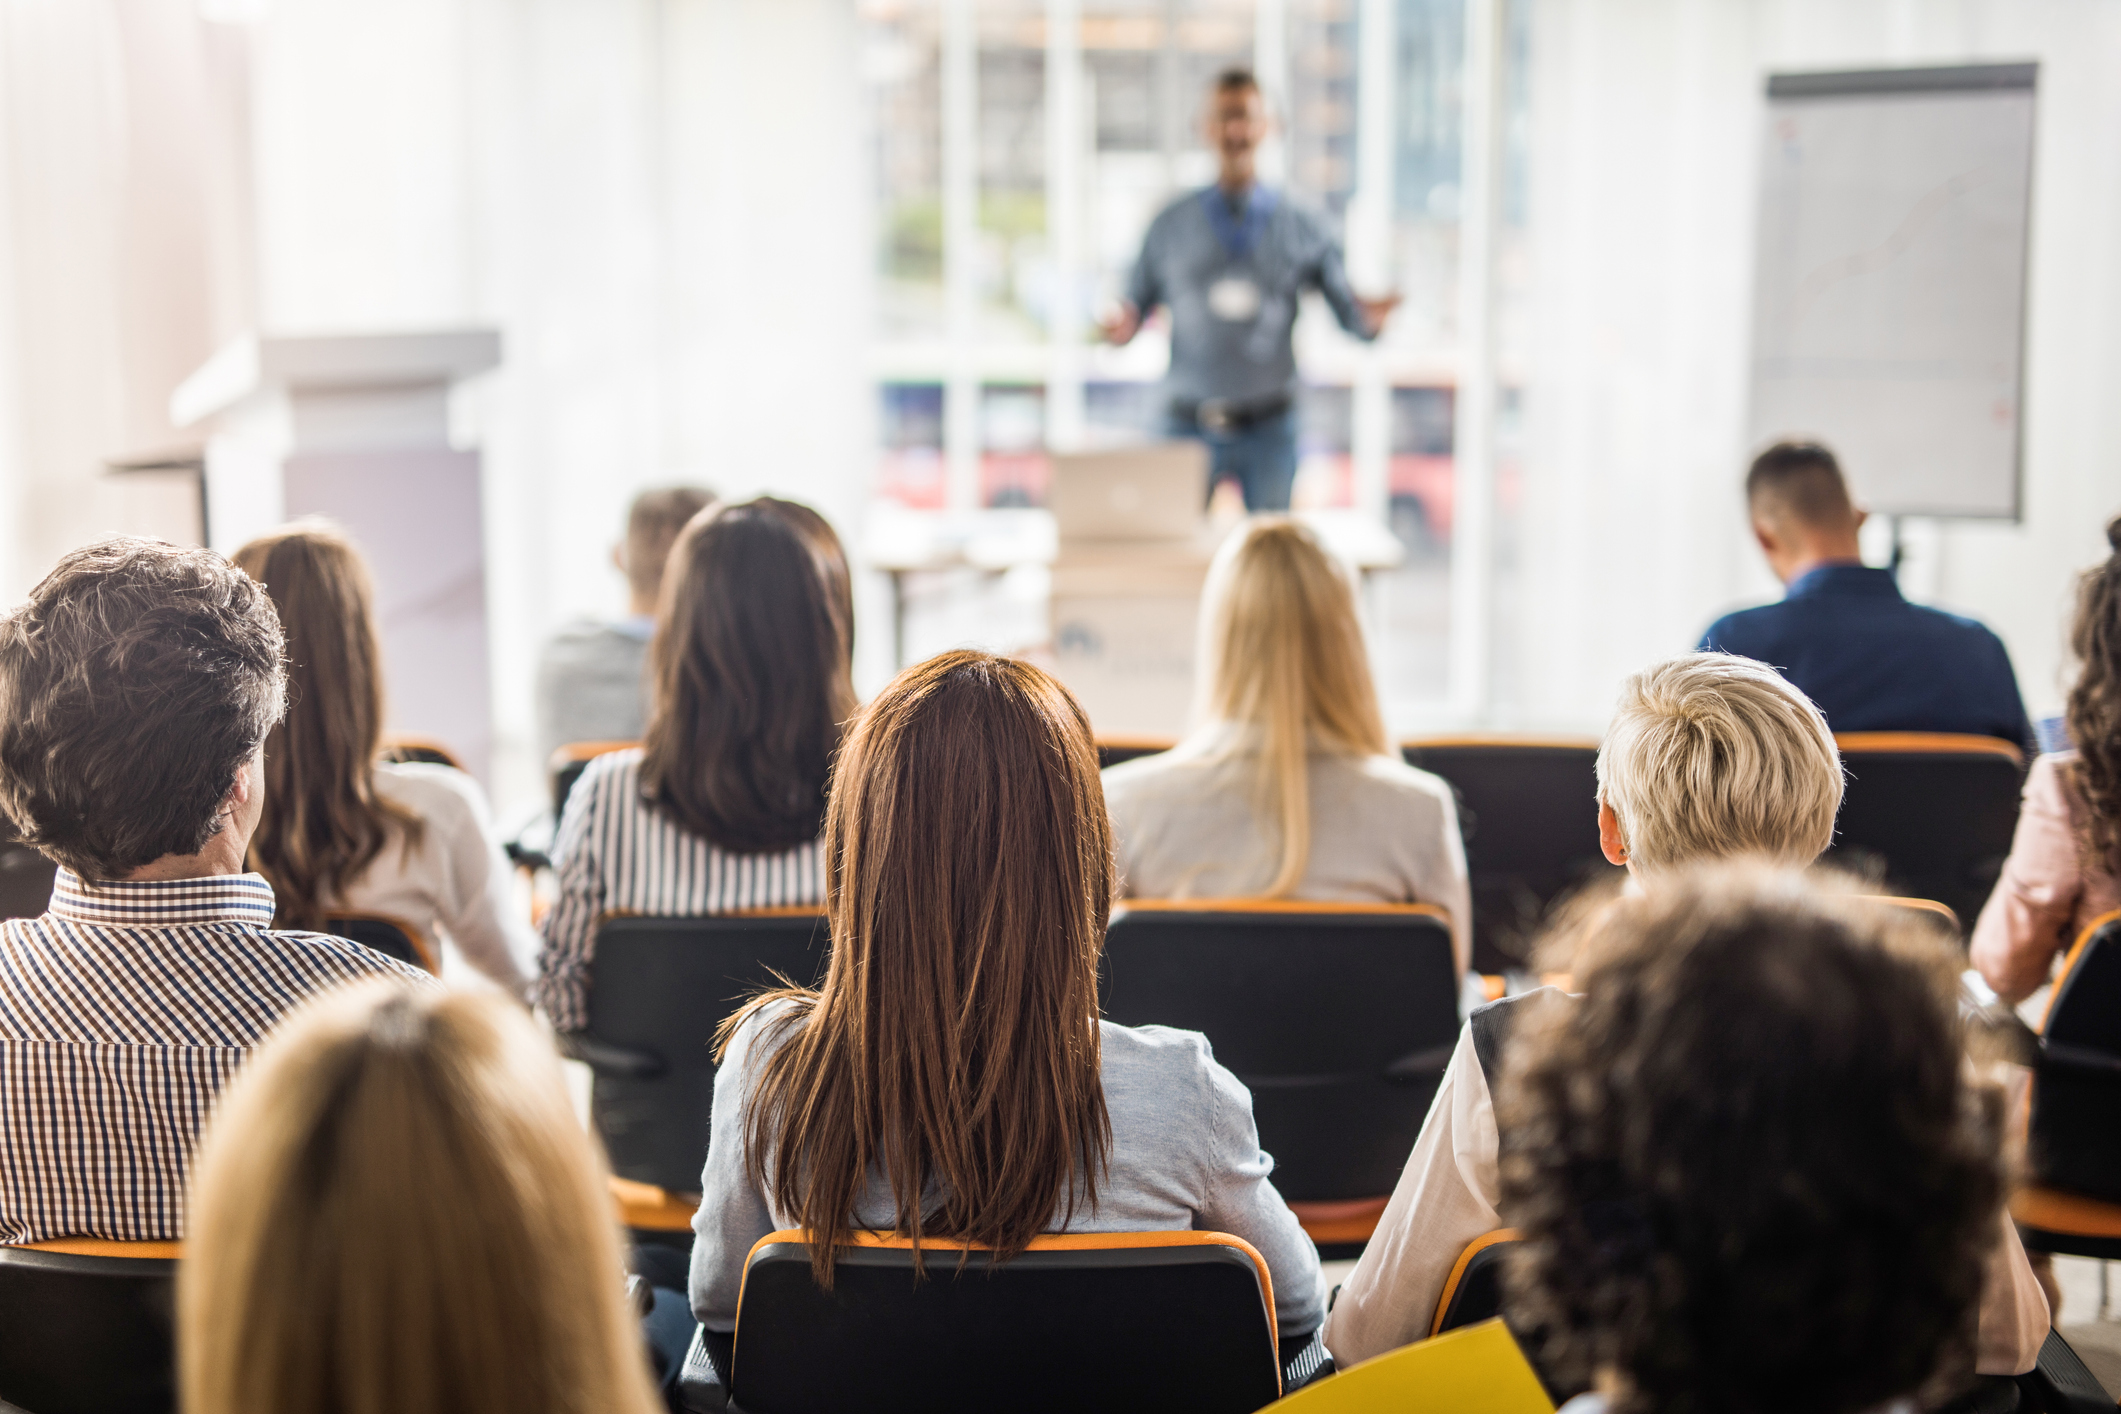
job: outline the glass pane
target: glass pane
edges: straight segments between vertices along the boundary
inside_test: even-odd
[[[978,10],[979,47],[977,85],[980,246],[976,258],[980,301],[979,336],[983,342],[1032,342],[1047,334],[1052,275],[1046,228],[1045,36],[1043,0],[981,0]]]
[[[878,331],[884,339],[940,337],[944,327],[942,248],[939,9],[934,0],[863,0],[863,69],[871,115],[878,247]]]
[[[1034,507],[1045,505],[1050,468],[1045,448],[1045,388],[1041,385],[986,385],[981,392],[981,466],[982,504],[989,507]]]
[[[943,386],[936,382],[885,382],[879,386],[879,423],[881,443],[877,495],[916,508],[941,510],[945,501],[945,468],[943,460]]]

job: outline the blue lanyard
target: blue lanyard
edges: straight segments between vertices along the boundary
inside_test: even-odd
[[[1256,183],[1249,186],[1241,225],[1232,212],[1229,200],[1218,184],[1203,190],[1202,197],[1210,223],[1219,239],[1232,258],[1243,259],[1264,232],[1275,205],[1275,195]]]

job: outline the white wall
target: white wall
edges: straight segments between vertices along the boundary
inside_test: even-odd
[[[311,331],[492,322],[504,330],[504,365],[464,398],[458,423],[485,450],[489,588],[504,815],[543,796],[529,744],[536,645],[560,621],[622,610],[625,588],[605,557],[635,490],[671,480],[701,481],[730,496],[766,490],[813,502],[855,540],[872,443],[866,363],[870,253],[853,7],[844,0],[306,0],[279,0],[258,32],[257,157],[264,321],[272,329]]]
[[[2074,571],[2104,558],[2103,524],[2121,505],[2121,283],[2112,256],[2121,242],[2121,9],[2100,0],[1876,0],[1534,0],[1530,225],[1536,265],[1528,401],[1531,437],[1519,530],[1517,613],[1498,625],[1508,719],[1597,728],[1626,672],[1690,645],[1718,612],[1779,592],[1748,541],[1740,504],[1757,141],[1767,71],[2036,58],[2041,62],[2024,445],[2025,522],[1911,526],[1903,583],[1916,598],[1982,617],[2006,639],[2034,715],[2059,711],[2064,684],[2062,631]]]

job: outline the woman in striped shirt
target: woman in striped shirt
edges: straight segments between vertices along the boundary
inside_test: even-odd
[[[691,916],[822,902],[824,884],[818,849],[830,760],[855,705],[851,685],[851,599],[844,553],[828,525],[807,507],[761,497],[745,504],[712,506],[691,520],[672,549],[650,652],[651,702],[643,746],[593,759],[570,794],[554,852],[561,894],[545,920],[536,996],[557,1029],[567,1033],[587,1026],[596,928],[607,913]]]

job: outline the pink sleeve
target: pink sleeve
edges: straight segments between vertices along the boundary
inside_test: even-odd
[[[2036,759],[2024,787],[2023,802],[2010,853],[2000,877],[1975,926],[1970,947],[1971,960],[1989,986],[2009,1002],[2018,1002],[2047,982],[2055,953],[2068,943],[2078,897],[2083,887],[2078,840],[2068,794],[2070,786],[2063,762],[2052,756]]]

